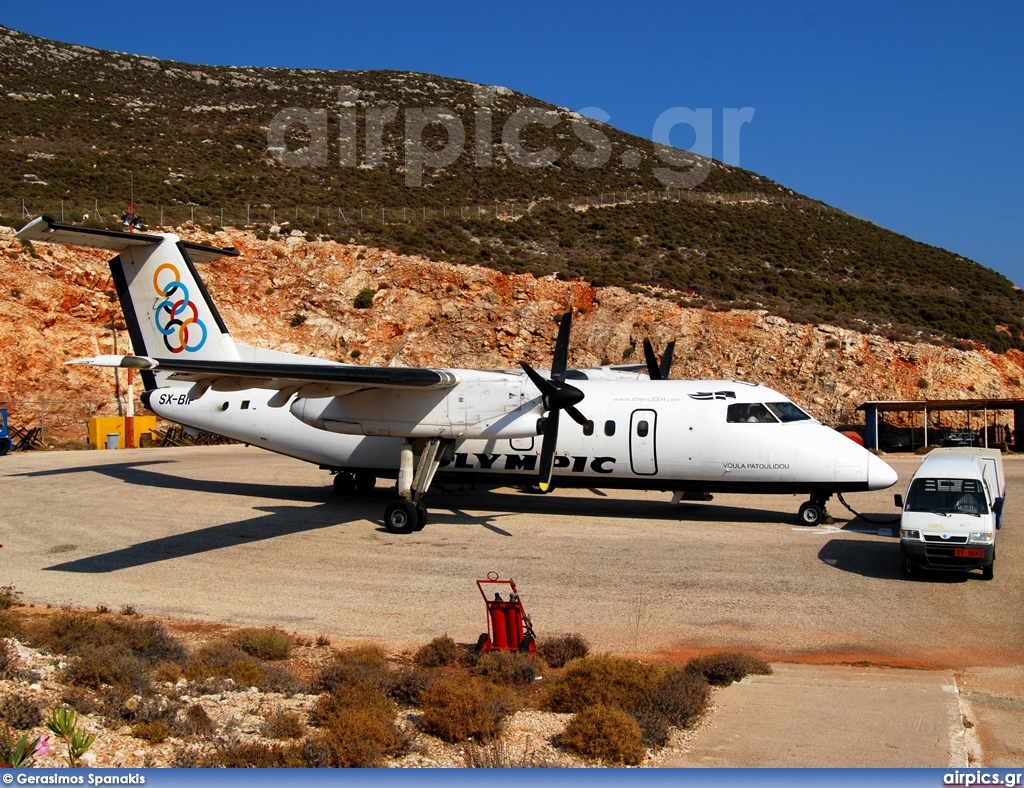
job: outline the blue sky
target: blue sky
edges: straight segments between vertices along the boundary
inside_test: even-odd
[[[170,13],[155,4],[56,2],[10,5],[0,10],[0,24],[40,36],[96,47],[196,63],[342,69],[412,70],[505,86],[569,108],[599,107],[614,126],[650,139],[657,117],[672,107],[711,108],[714,120],[714,155],[722,156],[722,111],[752,106],[755,116],[740,132],[740,165],[796,190],[921,241],[955,251],[1024,283],[1024,2],[880,2],[832,3],[723,0],[698,2],[568,3],[390,2],[175,2]],[[687,149],[695,140],[679,125],[671,142]]]

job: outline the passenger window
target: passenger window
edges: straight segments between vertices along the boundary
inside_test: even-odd
[[[604,431],[606,436],[614,436],[615,432],[615,423],[612,419],[605,422]]]
[[[637,436],[642,438],[647,437],[649,430],[649,426],[647,420],[642,420],[636,423],[636,428]]]
[[[592,436],[594,433],[594,423],[592,420],[588,420],[583,427],[583,434],[586,436]]]
[[[757,403],[737,403],[729,406],[727,410],[727,422],[732,423],[777,423],[777,419],[763,404]]]

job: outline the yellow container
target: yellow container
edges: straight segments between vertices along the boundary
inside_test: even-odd
[[[119,450],[125,448],[125,417],[93,417],[88,420],[88,438],[89,444],[104,451],[107,447],[107,435],[115,433],[119,434],[118,445]],[[134,447],[139,448],[142,434],[147,433],[152,434],[156,428],[156,416],[134,416]]]

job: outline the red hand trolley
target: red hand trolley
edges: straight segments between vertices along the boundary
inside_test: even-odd
[[[486,604],[488,633],[482,633],[478,642],[482,653],[498,650],[518,651],[532,656],[535,651],[535,637],[530,619],[524,609],[514,581],[510,579],[499,579],[497,572],[489,572],[486,579],[478,579],[476,582]],[[503,598],[501,590],[495,586],[508,586],[507,597]],[[484,585],[491,586],[492,595],[489,599]]]

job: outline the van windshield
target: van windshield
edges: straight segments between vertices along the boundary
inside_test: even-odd
[[[989,510],[982,485],[979,480],[969,479],[920,478],[913,481],[908,493],[906,510],[913,511],[978,515],[988,514]]]

